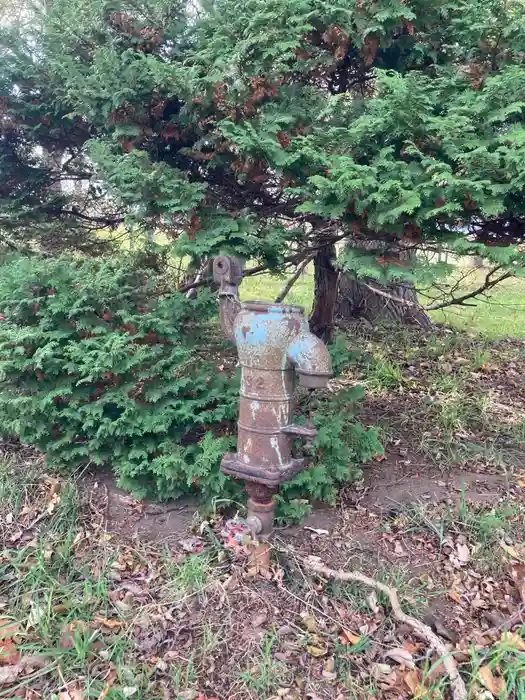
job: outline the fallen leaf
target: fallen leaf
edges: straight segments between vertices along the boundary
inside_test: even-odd
[[[372,677],[378,680],[383,676],[386,676],[390,674],[392,670],[392,668],[390,665],[381,663],[374,663],[371,668],[371,673]]]
[[[342,644],[356,645],[361,641],[362,637],[354,634],[347,630],[343,628],[341,631],[339,638]]]
[[[48,563],[51,561],[53,554],[54,553],[52,549],[45,549],[43,552],[44,557],[44,561]]]
[[[110,672],[107,678],[106,686],[99,696],[97,700],[105,700],[110,690],[116,679],[116,673],[114,669],[110,671]]]
[[[412,655],[409,651],[404,648],[400,647],[388,650],[385,654],[385,657],[392,659],[393,661],[410,669],[413,669],[415,665],[414,660]]]
[[[525,651],[525,640],[518,634],[505,632],[501,634],[500,641],[505,644],[517,650],[521,651]]]
[[[265,611],[264,611],[259,614],[253,617],[251,623],[252,627],[257,628],[261,627],[267,622],[268,616],[267,612]]]
[[[304,530],[310,531],[318,535],[329,535],[330,533],[329,531],[325,529],[317,528],[306,526],[304,526]]]
[[[59,615],[67,613],[69,610],[68,606],[67,606],[63,604],[58,604],[53,607],[53,611],[54,613]]]
[[[448,597],[455,602],[461,605],[463,604],[462,601],[460,593],[456,590],[454,589],[450,589],[447,593]]]
[[[60,503],[61,499],[60,495],[56,492],[52,493],[51,497],[47,504],[47,512],[48,514],[52,514],[56,508]]]
[[[402,545],[399,541],[396,541],[395,543],[395,547],[394,551],[396,555],[403,555],[406,553]]]
[[[307,648],[308,653],[313,657],[316,658],[322,657],[326,655],[328,651],[328,649],[325,645],[325,647],[316,646],[312,645],[308,645]]]
[[[522,602],[525,603],[525,564],[517,564],[512,567],[512,577],[514,581],[520,595]]]
[[[49,491],[50,496],[51,496],[57,493],[60,489],[60,481],[53,477],[49,477],[51,478],[46,479],[46,485],[47,483],[50,487],[50,493]]]
[[[323,666],[322,675],[324,679],[330,680],[334,680],[337,678],[337,674],[335,671],[335,661],[334,657],[329,657],[325,662]]]
[[[415,644],[407,640],[403,640],[403,647],[412,654],[416,653],[417,652],[421,649],[421,645],[419,644]]]
[[[46,667],[50,662],[50,657],[43,654],[26,654],[21,657],[19,665],[23,668],[25,672],[31,672],[36,669],[40,670]]]
[[[6,638],[0,642],[0,665],[15,665],[19,663],[20,655],[16,645],[11,638]]]
[[[517,545],[516,546],[508,545],[504,542],[501,542],[500,544],[503,550],[513,558],[520,561],[525,562],[525,548]]]
[[[432,627],[437,634],[447,639],[455,644],[457,641],[457,634],[454,630],[450,629],[444,625],[440,618],[436,614],[427,613],[423,618],[426,624]]]
[[[470,554],[469,549],[467,545],[462,543],[456,543],[456,547],[458,559],[461,564],[467,564],[470,558]]]
[[[477,675],[477,680],[495,696],[498,698],[502,696],[506,691],[506,683],[504,678],[494,676],[489,665],[485,665],[480,668]]]
[[[75,546],[79,544],[84,538],[85,537],[83,532],[81,531],[77,533],[72,543],[72,546]]]
[[[118,620],[107,619],[97,616],[93,621],[94,625],[95,624],[101,625],[109,629],[117,629],[122,626],[122,622]]]
[[[36,627],[41,620],[46,616],[46,609],[42,606],[37,605],[33,600],[31,603],[31,610],[28,617],[28,627]]]
[[[325,661],[324,666],[323,668],[327,671],[332,672],[335,670],[335,658],[332,656]]]
[[[404,682],[414,697],[417,698],[423,696],[425,692],[423,685],[422,685],[418,669],[414,669],[405,674],[404,679],[403,677]]]
[[[369,606],[371,610],[374,614],[378,612],[379,608],[377,604],[377,596],[374,590],[367,597],[367,601]]]
[[[306,612],[301,612],[300,616],[304,625],[309,632],[314,633],[318,632],[319,630],[317,621],[314,616]]]
[[[16,665],[9,665],[0,667],[0,685],[9,684],[14,683],[22,671],[22,666],[18,664]]]

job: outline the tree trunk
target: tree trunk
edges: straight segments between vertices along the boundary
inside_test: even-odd
[[[416,291],[413,285],[405,281],[382,286],[375,279],[367,279],[359,280],[349,274],[341,274],[339,281],[336,315],[345,321],[354,318],[364,318],[373,324],[415,325],[429,328],[432,324],[431,319],[419,304]],[[399,250],[394,252],[389,252],[387,261],[383,255],[381,261],[400,266],[405,266],[410,258],[410,251]],[[372,244],[377,245],[373,242],[368,241],[365,247],[369,249]],[[378,290],[376,293],[372,287]]]
[[[312,311],[309,321],[310,331],[326,343],[330,343],[332,339],[334,320],[334,314],[336,305],[339,273],[334,264],[336,257],[336,249],[334,244],[329,244],[318,251],[314,259],[314,271],[315,293]]]

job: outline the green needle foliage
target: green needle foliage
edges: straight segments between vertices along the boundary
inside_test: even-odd
[[[210,320],[217,317],[217,303],[209,292],[190,300],[173,291],[164,253],[136,253],[106,260],[92,259],[73,261],[64,256],[53,261],[16,256],[5,262],[0,280],[0,306],[4,313],[0,322],[0,414],[3,434],[19,435],[22,441],[46,451],[48,463],[58,467],[112,466],[122,486],[131,488],[139,495],[168,499],[192,492],[209,502],[218,497],[223,499],[236,495],[240,487],[218,470],[223,454],[234,447],[239,387],[233,354],[220,339],[220,329]],[[366,431],[351,421],[351,413],[340,404],[331,409],[329,404],[316,418],[319,430],[311,471],[297,479],[290,500],[303,499],[302,513],[310,499],[334,500],[336,484],[356,478],[358,465],[381,450],[375,431]],[[339,364],[346,348],[340,343],[334,347]],[[297,511],[293,504],[282,512],[289,517]]]
[[[6,318],[0,335],[5,427],[64,463],[111,462],[124,479],[167,496],[197,487],[213,496],[227,487],[217,471],[219,457],[234,439],[236,389],[228,373],[217,372],[220,354],[207,331],[216,309],[207,290],[187,299],[186,287],[216,254],[232,252],[265,268],[282,271],[287,261],[297,264],[336,240],[350,244],[339,254],[338,267],[353,276],[388,285],[392,280],[427,283],[450,268],[415,255],[410,266],[390,265],[387,251],[401,247],[433,251],[443,245],[459,256],[474,254],[487,258],[500,274],[523,274],[525,207],[525,30],[522,0],[347,0],[338,3],[327,0],[207,0],[197,4],[173,0],[55,0],[39,12],[28,5],[15,21],[7,16],[0,30],[0,243],[30,257],[8,262],[0,283],[0,310]],[[318,447],[328,471],[337,463],[333,484],[344,479],[343,466],[375,451],[372,436],[352,429],[342,417]],[[311,494],[333,498],[332,485],[317,477]],[[162,240],[165,252],[147,263],[151,240]],[[162,258],[183,270],[169,277]],[[140,253],[122,257],[122,241]]]
[[[166,293],[167,279],[162,268],[162,257],[137,255],[107,261],[91,260],[73,263],[66,259],[38,261],[24,258],[5,265],[0,288],[0,302],[5,312],[0,344],[0,370],[2,374],[0,406],[4,431],[19,434],[22,440],[45,451],[51,464],[74,467],[86,464],[111,464],[125,486],[132,486],[137,493],[173,497],[199,489],[209,497],[224,493],[226,477],[217,471],[221,456],[233,441],[226,435],[237,411],[237,383],[226,373],[217,369],[220,345],[214,346],[204,319],[215,313],[215,302],[208,293],[188,303],[182,294]]]
[[[94,232],[126,223],[148,235],[164,230],[177,252],[195,261],[229,250],[275,267],[291,252],[303,257],[314,240],[331,240],[330,236],[395,242],[401,240],[454,245],[456,239],[488,245],[517,245],[523,241],[525,34],[521,0],[437,0],[381,0],[375,3],[298,0],[249,1],[213,0],[198,6],[174,0],[143,0],[133,3],[98,0],[57,0],[31,23],[3,28],[0,82],[4,96],[1,121],[0,164],[8,176],[1,193],[2,230],[9,243],[44,241],[47,246],[67,245],[75,232],[95,246]],[[82,192],[72,191],[75,178],[85,183]],[[356,264],[344,258],[341,265],[355,271]]]

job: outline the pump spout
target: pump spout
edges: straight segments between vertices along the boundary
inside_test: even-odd
[[[299,375],[299,382],[301,386],[308,388],[323,388],[327,386],[329,380],[333,375],[331,358],[327,348],[323,342],[310,332],[306,331],[299,334],[288,348],[287,353],[287,358],[296,368]]]

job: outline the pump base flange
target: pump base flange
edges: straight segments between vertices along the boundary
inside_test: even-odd
[[[306,468],[308,460],[294,458],[287,464],[282,467],[276,467],[268,468],[259,466],[249,465],[239,459],[238,454],[232,453],[228,453],[224,455],[221,464],[221,471],[237,479],[262,484],[271,488],[276,488],[281,484],[290,480],[297,474]]]

